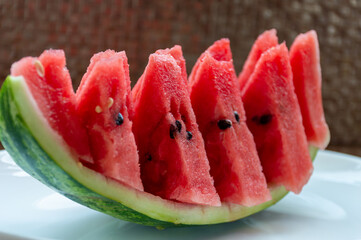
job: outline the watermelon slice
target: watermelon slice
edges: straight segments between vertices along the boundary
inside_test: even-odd
[[[209,165],[204,147],[204,143],[196,122],[195,116],[193,112],[185,79],[186,79],[185,71],[182,70],[181,51],[180,46],[169,50],[159,51],[149,57],[149,62],[144,73],[135,86],[134,101],[135,112],[133,130],[139,150],[142,180],[146,191],[162,197],[188,203],[192,203],[216,206],[220,205],[219,197],[213,185],[213,180],[209,173]],[[177,53],[177,61],[171,53]]]
[[[330,133],[325,120],[322,104],[321,81],[322,81],[321,72],[319,50],[317,35],[315,31],[310,31],[308,32],[297,36],[292,45],[290,51],[290,58],[293,74],[293,82],[295,87],[295,91],[298,98],[303,119],[303,124],[309,144],[322,149],[326,148],[330,140]]]
[[[253,207],[247,207],[235,204],[222,203],[221,207],[217,207],[193,204],[188,204],[167,200],[145,192],[138,191],[110,178],[106,178],[101,174],[79,164],[78,158],[74,155],[72,150],[55,129],[50,126],[49,122],[41,111],[24,77],[8,76],[0,91],[0,140],[8,152],[18,165],[35,178],[68,198],[95,210],[108,214],[117,218],[145,225],[155,226],[161,228],[175,226],[214,224],[233,221],[253,214],[273,205],[285,196],[287,192],[284,187],[271,187],[272,200]],[[318,149],[310,148],[311,154],[314,158]]]
[[[205,142],[206,151],[211,167],[211,174],[214,179],[216,188],[222,202],[230,202],[247,206],[253,206],[271,199],[265,178],[262,169],[253,138],[246,124],[245,114],[241,98],[233,65],[232,57],[229,40],[223,39],[216,42],[203,53],[197,62],[189,78],[190,88],[190,96],[199,127]]]
[[[253,45],[251,50],[245,63],[243,67],[243,69],[238,78],[239,83],[241,91],[243,92],[244,87],[249,79],[255,68],[256,64],[261,56],[263,52],[267,51],[269,48],[274,47],[278,45],[278,42],[277,33],[275,29],[271,29],[271,30],[266,31],[259,36]]]
[[[296,95],[295,96],[292,80],[292,70],[290,65],[287,47],[284,43],[275,47],[271,48],[262,54],[256,65],[255,69],[245,87],[242,99],[243,100],[246,113],[248,126],[254,137],[265,175],[268,183],[285,186],[287,190],[299,193],[308,180],[313,170],[311,159],[308,153],[308,146],[307,141],[302,124],[302,118]]]
[[[69,73],[65,66],[65,56],[63,50],[49,50],[43,52],[39,58],[27,57],[12,65],[11,72],[11,76],[23,76],[33,95],[40,109],[48,120],[51,126],[63,139],[81,162],[88,163],[94,163],[89,149],[88,138],[85,129],[82,125],[80,119],[76,117],[75,104],[75,96]]]
[[[216,224],[238,220],[260,211],[274,204],[284,197],[288,192],[283,186],[269,185],[271,200],[255,206],[248,207],[223,201],[220,207],[194,203],[184,203],[179,200],[168,200],[147,192],[141,191],[112,177],[107,176],[86,166],[96,167],[89,148],[89,129],[82,125],[83,121],[88,122],[76,110],[75,96],[71,86],[69,75],[65,67],[64,52],[52,50],[46,52],[39,58],[25,58],[12,66],[12,75],[7,77],[0,91],[0,138],[3,145],[17,164],[29,174],[66,197],[95,210],[102,212],[120,219],[161,228],[172,226]],[[168,128],[163,134],[156,132],[151,139],[161,141],[156,153],[168,155],[174,150],[184,150],[175,152],[172,161],[182,159],[195,164],[186,169],[184,165],[178,166],[179,171],[169,177],[186,176],[190,170],[195,170],[196,176],[206,180],[195,187],[195,191],[188,191],[182,186],[186,193],[186,198],[208,194],[204,191],[199,194],[199,189],[211,184],[207,159],[199,133],[194,125],[194,119],[189,98],[183,96],[186,92],[186,75],[182,68],[184,61],[180,49],[173,48],[161,51],[151,57],[150,63],[161,68],[147,68],[137,92],[133,92],[138,100],[148,95],[161,96],[166,92],[170,98],[155,98],[162,101],[151,101],[148,105],[151,110],[148,115],[143,118],[145,125],[162,111],[163,107],[170,106],[170,110],[159,123],[168,123]],[[98,84],[96,73],[109,74],[102,70],[103,65],[111,66],[120,65],[118,61],[122,62],[121,54],[109,51],[94,56],[78,92],[91,92],[95,89],[103,90]],[[151,89],[152,84],[146,83],[150,76],[167,83],[165,88],[160,85],[160,94],[154,86],[152,93],[145,93],[144,89]],[[110,71],[121,79],[127,79],[127,68],[126,64],[118,72]],[[127,106],[129,121],[135,111],[126,101],[118,103],[122,106]],[[103,113],[106,97],[121,95],[100,94],[99,99]],[[214,195],[219,206],[219,200],[212,185],[208,204]],[[311,145],[310,152],[312,159],[316,155],[317,149]],[[113,122],[114,118],[110,113],[104,122]],[[104,79],[116,86],[127,81],[120,82]],[[165,144],[173,135],[176,144]],[[199,157],[204,160],[187,159],[188,155]],[[116,93],[127,93],[127,91],[115,89]],[[94,117],[93,122],[101,122],[101,118]],[[200,147],[199,151],[192,151],[192,147]],[[112,87],[104,86],[105,92]],[[178,118],[181,112],[185,117]],[[177,181],[181,184],[188,183],[184,181]],[[107,147],[104,152],[112,151]],[[117,132],[110,126],[109,130]],[[170,123],[174,124],[171,130]],[[180,123],[174,122],[175,118]],[[286,101],[283,105],[289,105]],[[264,117],[260,122],[264,123]],[[153,128],[159,129],[159,125]],[[205,173],[199,176],[199,172]],[[156,75],[161,73],[166,75]]]
[[[86,127],[94,163],[93,168],[101,173],[105,176],[115,179],[139,190],[143,190],[143,188],[140,176],[139,160],[136,143],[132,130],[132,123],[130,119],[133,115],[128,64],[125,52],[116,52],[108,50],[108,51],[96,54],[92,59],[87,72],[82,79],[81,84],[76,94],[77,102],[76,110],[81,120],[82,125]]]

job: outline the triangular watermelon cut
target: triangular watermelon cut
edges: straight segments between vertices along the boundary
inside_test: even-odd
[[[322,149],[325,149],[329,142],[330,138],[330,134],[324,115],[322,104],[322,99],[321,84],[322,80],[321,75],[320,58],[318,41],[316,32],[312,30],[304,34],[301,34],[297,36],[292,45],[290,51],[290,58],[293,74],[293,82],[295,87],[295,91],[298,98],[303,119],[303,123],[309,144]]]
[[[125,52],[116,52],[110,50],[96,54],[91,60],[91,64],[83,78],[80,86],[76,94],[77,102],[76,108],[82,124],[86,127],[94,163],[93,168],[104,175],[126,184],[139,190],[143,190],[140,174],[139,159],[134,136],[132,132],[132,125],[131,118],[133,114],[131,95],[128,63]]]
[[[66,66],[65,53],[61,50],[47,50],[42,53],[39,58],[29,57],[24,58],[12,65],[11,72],[11,76],[23,76],[33,95],[42,113],[49,123],[52,128],[61,135],[68,146],[69,146],[80,161],[86,163],[92,163],[93,161],[90,153],[87,134],[79,119],[76,115],[75,104],[75,96],[70,76]]]
[[[274,28],[270,30],[264,32],[260,35],[258,37],[254,43],[245,63],[244,64],[242,72],[239,75],[238,79],[241,91],[243,92],[244,87],[252,74],[257,63],[263,52],[267,51],[269,48],[274,47],[278,45],[277,31]]]
[[[287,48],[284,43],[275,47],[271,48],[262,54],[249,81],[245,87],[242,99],[244,103],[247,119],[247,124],[254,137],[265,175],[268,183],[285,186],[287,190],[299,193],[308,180],[313,170],[311,159],[309,154],[307,141],[302,124],[302,118],[296,95],[295,96],[292,80],[292,71],[289,60],[289,56]]]
[[[229,39],[222,39],[217,41],[202,54],[195,65],[189,80],[191,101],[205,144],[207,154],[211,168],[211,174],[214,179],[216,188],[222,202],[230,202],[246,206],[253,206],[262,203],[271,199],[270,195],[257,152],[253,137],[246,124],[245,114],[234,68],[233,63]]]
[[[197,117],[197,121],[204,138],[208,157],[211,165],[211,174],[215,181],[216,188],[222,200],[248,206],[255,205],[270,199],[269,193],[259,160],[253,138],[246,125],[244,111],[233,65],[232,56],[229,44],[229,40],[223,39],[216,42],[199,58],[189,79],[190,83],[192,105]],[[228,128],[223,128],[222,123],[227,124]]]
[[[181,59],[182,54],[180,46],[172,49],[167,49],[150,55],[148,64],[144,73],[134,88],[133,97],[135,110],[133,130],[139,150],[141,169],[141,175],[145,191],[152,193],[166,199],[176,200],[182,202],[216,206],[220,206],[220,199],[214,187],[212,178],[209,173],[209,166],[202,137],[198,129],[195,116],[191,106],[185,72],[182,68]],[[176,60],[173,56],[178,56]]]

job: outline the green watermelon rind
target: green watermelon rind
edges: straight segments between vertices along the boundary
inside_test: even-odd
[[[16,77],[10,76],[5,80],[0,93],[0,139],[8,153],[22,169],[41,182],[68,198],[90,208],[107,214],[120,219],[145,225],[154,226],[162,228],[174,226],[193,225],[204,225],[235,221],[253,214],[271,206],[284,197],[288,193],[283,186],[271,188],[272,200],[253,207],[246,207],[234,204],[224,204],[220,207],[203,206],[169,201],[145,192],[141,192],[111,179],[106,178],[102,175],[81,165],[72,151],[63,140],[50,126],[39,109],[23,77]],[[310,152],[313,159],[317,152],[317,148],[311,147]]]

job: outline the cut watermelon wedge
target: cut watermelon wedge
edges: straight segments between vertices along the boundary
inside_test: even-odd
[[[290,50],[290,58],[293,74],[293,82],[295,87],[295,91],[298,98],[303,119],[303,123],[305,130],[308,142],[312,145],[322,149],[326,148],[330,140],[330,134],[324,115],[322,104],[321,84],[322,84],[321,72],[319,50],[317,35],[315,31],[310,31],[304,34],[300,34],[294,41]]]
[[[80,117],[82,125],[86,127],[91,151],[94,160],[94,164],[92,167],[104,175],[120,181],[139,190],[143,190],[143,187],[140,176],[139,159],[134,136],[132,130],[132,123],[130,119],[133,113],[133,109],[131,97],[129,73],[127,58],[124,51],[118,53],[109,50],[108,51],[96,54],[91,60],[91,63],[81,83],[82,84],[76,94],[77,102],[76,107],[77,113]],[[131,111],[129,115],[129,108]]]
[[[192,108],[186,83],[186,75],[182,68],[182,61],[177,61],[173,56],[175,52],[180,60],[182,53],[180,47],[169,50],[159,51],[149,57],[149,62],[143,75],[137,83],[134,99],[135,112],[134,119],[134,132],[139,150],[142,180],[146,191],[167,199],[177,200],[183,202],[219,206],[220,202],[209,173],[209,164],[205,152],[203,140],[198,128]]]
[[[12,69],[13,76],[9,76],[5,81],[0,91],[0,139],[8,152],[18,165],[35,178],[68,198],[95,210],[108,214],[117,218],[141,224],[160,227],[213,224],[234,221],[260,211],[274,204],[287,194],[287,190],[282,186],[270,186],[271,200],[252,207],[246,207],[238,204],[224,203],[220,206],[212,206],[168,200],[147,192],[140,191],[111,177],[106,177],[101,173],[87,167],[94,163],[90,153],[87,130],[82,124],[75,107],[75,97],[71,85],[69,75],[65,67],[65,59],[62,51],[47,51],[39,58],[25,58],[14,65]],[[176,118],[181,124],[181,129],[176,122],[177,132],[172,132],[177,144],[187,150],[182,157],[197,153],[187,146],[187,141],[195,139],[196,145],[202,140],[197,140],[197,135],[193,121],[194,116],[181,104],[178,112],[177,104],[170,104],[172,110],[159,122],[171,124]],[[177,57],[171,53],[176,49],[157,54],[169,68],[163,68],[161,72],[149,70],[143,75],[144,81],[137,93],[137,98],[143,97],[146,77],[151,73],[167,73],[167,79],[177,79],[177,85],[169,85],[168,91],[181,86],[179,93],[185,94],[186,84],[184,72]],[[87,79],[78,91],[85,92],[94,88],[86,85],[97,80],[93,75],[97,72],[106,73],[101,71],[102,60],[95,57],[89,67],[84,79]],[[154,102],[153,110],[163,110],[164,103]],[[309,150],[313,159],[316,155],[317,149],[313,147]],[[114,63],[111,57],[105,57],[104,64]],[[152,112],[143,119],[148,120],[157,115]],[[115,96],[119,95],[100,94],[99,98]],[[166,149],[159,149],[161,153],[172,154]],[[126,104],[131,121],[131,106]],[[119,77],[126,77],[127,67]],[[166,136],[171,137],[170,124]],[[176,114],[186,114],[185,119]],[[153,94],[159,94],[156,88]],[[174,99],[183,99],[181,95]],[[179,174],[188,174],[187,170]],[[161,134],[159,139],[166,139]],[[192,133],[192,137],[188,134],[186,130]],[[186,105],[190,107],[190,99]],[[102,107],[105,102],[100,100]],[[210,197],[209,202],[215,201]],[[188,169],[195,169],[201,165]],[[105,74],[115,73],[110,71]],[[162,79],[161,75],[155,75]],[[206,158],[200,161],[206,162]]]
[[[266,31],[259,36],[253,45],[251,50],[245,63],[244,64],[243,69],[238,78],[239,83],[241,91],[242,93],[244,88],[255,68],[256,64],[263,53],[269,49],[269,48],[274,47],[278,45],[278,42],[277,33],[275,29],[271,29],[271,30]]]
[[[215,186],[220,197],[223,202],[230,202],[247,206],[253,206],[267,201],[271,199],[253,138],[246,124],[245,114],[237,81],[233,65],[232,56],[228,39],[223,39],[216,42],[203,53],[197,62],[189,79],[190,89],[190,95],[192,103],[202,135],[204,139],[208,158],[211,166],[211,173],[215,182]]]
[[[13,64],[11,68],[11,76],[23,76],[40,109],[48,120],[51,126],[64,140],[67,143],[82,162],[93,163],[88,143],[88,138],[85,129],[82,125],[79,118],[75,115],[75,96],[69,73],[65,66],[65,53],[61,50],[47,50],[39,58],[27,57]]]
[[[247,124],[254,137],[259,155],[268,184],[284,185],[288,190],[299,193],[310,177],[313,169],[311,160],[307,151],[308,147],[307,141],[302,124],[302,118],[296,95],[295,96],[292,80],[292,71],[289,60],[289,54],[286,46],[284,43],[265,51],[257,63],[254,71],[245,87],[242,99],[244,103],[247,119]]]
[[[215,207],[180,203],[164,199],[145,192],[141,192],[115,181],[79,164],[78,160],[69,146],[58,133],[51,126],[40,109],[24,77],[10,77],[5,80],[0,93],[0,136],[2,143],[8,152],[18,165],[35,178],[68,198],[93,209],[121,219],[141,224],[160,227],[213,224],[234,221],[260,211],[272,205],[284,197],[288,192],[282,187],[271,188],[272,200],[253,207],[246,207],[234,204],[224,204],[220,207]],[[312,148],[310,152],[314,158],[318,149]]]

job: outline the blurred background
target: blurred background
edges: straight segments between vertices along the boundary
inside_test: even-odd
[[[279,0],[239,0],[219,1],[213,0],[203,1],[181,0],[168,1],[124,0],[71,0],[65,1],[29,0],[0,0],[0,84],[9,73],[10,65],[24,56],[39,56],[45,48],[63,48],[67,57],[67,64],[76,88],[88,65],[89,60],[94,53],[108,49],[125,50],[129,59],[131,79],[133,85],[142,73],[147,62],[149,54],[160,48],[166,48],[178,44],[182,46],[187,63],[188,73],[201,53],[216,40],[223,37],[230,38],[236,72],[240,72],[251,47],[257,36],[265,30],[272,28],[277,29],[279,40],[285,41],[289,47],[297,34],[312,29],[317,31],[320,43],[322,73],[323,77],[323,98],[326,117],[331,131],[331,140],[330,149],[361,156],[361,1],[353,0],[330,0],[326,1],[316,0],[285,1]]]

